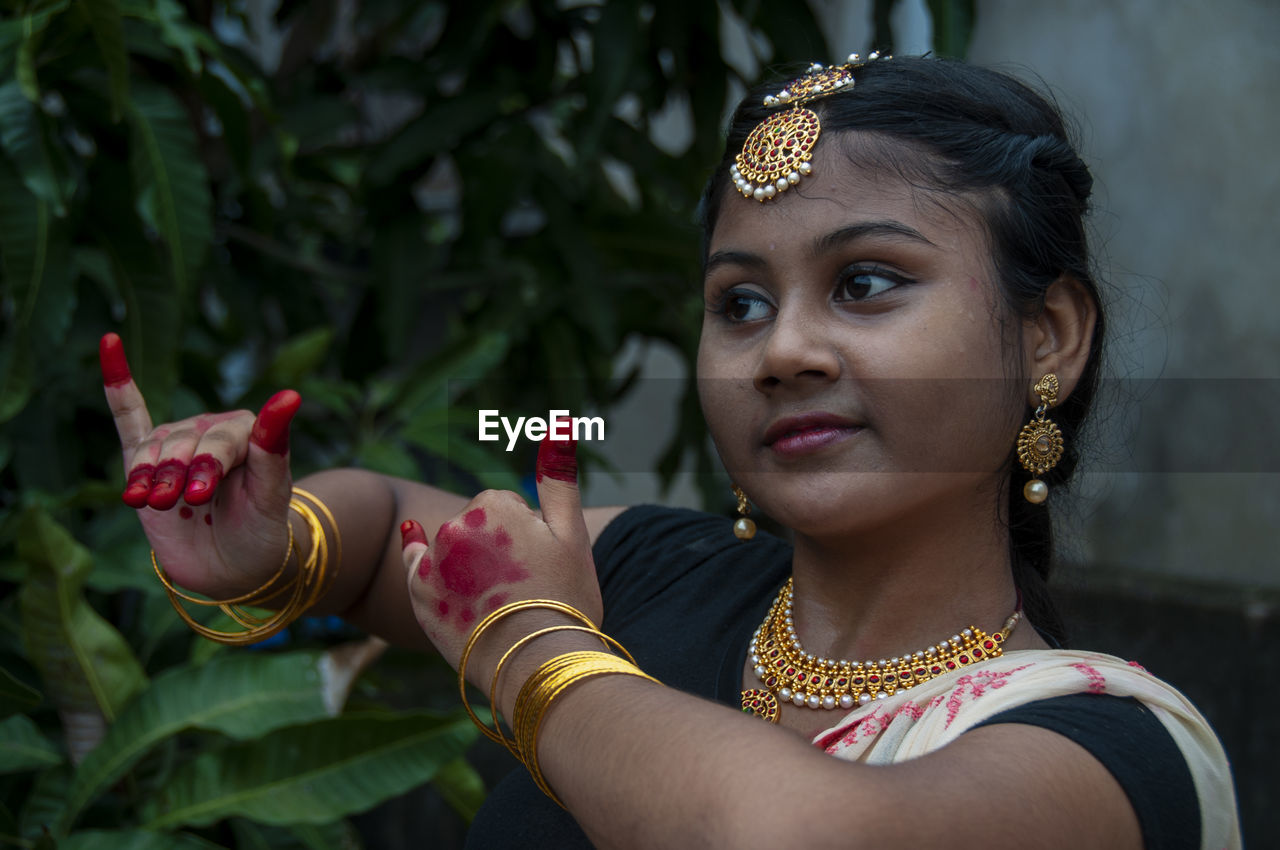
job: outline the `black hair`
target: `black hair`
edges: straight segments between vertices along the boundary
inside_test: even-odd
[[[1092,187],[1091,173],[1078,154],[1057,105],[1028,86],[1004,73],[956,61],[921,56],[875,60],[856,69],[853,87],[808,104],[820,117],[823,134],[853,131],[868,133],[878,165],[896,170],[914,184],[973,199],[984,219],[1004,306],[1017,318],[1035,317],[1042,310],[1047,288],[1064,276],[1078,280],[1097,304],[1097,317],[1088,360],[1076,388],[1049,414],[1062,430],[1066,451],[1057,466],[1041,477],[1055,493],[1071,479],[1079,460],[1079,435],[1098,388],[1104,327],[1100,292],[1092,267],[1085,224]],[[1013,572],[1028,618],[1052,640],[1065,645],[1065,627],[1049,596],[1047,582],[1053,563],[1053,526],[1047,504],[1030,504],[1021,493],[1028,476],[1011,472],[1006,496]],[[701,210],[705,251],[725,197],[736,192],[728,170],[750,131],[777,109],[763,107],[763,96],[780,88],[775,82],[747,95],[732,118],[724,157],[705,190]],[[1019,468],[1011,447],[1010,469]]]

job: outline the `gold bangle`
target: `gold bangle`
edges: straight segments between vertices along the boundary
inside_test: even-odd
[[[259,642],[286,628],[320,598],[327,583],[329,560],[328,541],[318,515],[302,498],[292,497],[289,508],[300,515],[307,527],[312,544],[306,558],[302,557],[292,530],[292,524],[288,522],[289,546],[282,567],[266,584],[251,593],[225,600],[204,600],[185,594],[172,585],[151,552],[153,565],[176,611],[193,631],[205,638],[228,645],[246,645]],[[237,632],[228,632],[211,628],[195,620],[182,605],[183,600],[202,605],[215,606],[245,630]],[[289,597],[277,612],[265,617],[259,617],[243,609],[241,603],[276,595],[290,589]],[[294,490],[318,507],[332,525],[336,551],[340,552],[340,538],[337,525],[330,510],[312,493]],[[262,595],[275,584],[295,552],[299,555],[298,570],[292,579],[267,596]]]
[[[489,693],[490,710],[494,723],[495,740],[502,744],[519,760],[520,755],[513,741],[508,741],[502,731],[497,708],[496,693],[502,669],[511,656],[521,648],[537,638],[557,631],[570,631],[585,632],[594,635],[607,645],[611,645],[619,651],[635,666],[634,657],[614,638],[592,627],[563,624],[544,628],[523,637],[514,643],[497,662],[491,681]]]
[[[521,758],[538,788],[563,808],[563,803],[553,791],[542,774],[537,755],[537,743],[543,719],[552,702],[572,685],[596,676],[614,674],[624,674],[658,682],[634,665],[615,655],[597,651],[578,651],[558,656],[543,664],[527,681],[519,694],[513,716],[513,732]]]
[[[461,700],[466,713],[486,737],[496,742],[502,742],[500,734],[488,728],[477,716],[469,704],[466,692],[466,669],[471,653],[483,634],[492,624],[509,615],[522,610],[530,610],[540,608],[559,611],[573,617],[594,630],[599,629],[586,615],[566,603],[548,599],[530,599],[507,604],[499,608],[480,621],[470,635],[459,660],[458,677]],[[498,721],[495,715],[494,721],[496,726]]]
[[[158,562],[154,549],[150,550],[151,563],[157,576],[165,588],[178,598],[197,605],[213,607],[247,602],[259,598],[282,576],[292,556],[294,547],[294,537],[291,524],[287,523],[288,537],[285,555],[278,570],[269,580],[259,587],[242,595],[222,600],[213,600],[190,595],[175,587]]]

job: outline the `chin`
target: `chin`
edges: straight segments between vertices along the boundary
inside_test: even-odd
[[[814,474],[781,473],[752,475],[742,484],[763,513],[798,534],[814,538],[852,537],[897,526],[916,524],[958,509],[969,512],[980,506],[983,511],[994,510],[996,503],[993,497],[998,484],[991,476],[968,473],[850,472],[827,472]]]

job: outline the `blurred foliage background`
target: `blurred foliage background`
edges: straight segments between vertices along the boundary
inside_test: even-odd
[[[397,709],[392,676],[360,675],[381,648],[326,624],[304,623],[272,651],[228,652],[190,638],[155,581],[136,519],[118,500],[123,473],[95,362],[100,335],[117,330],[157,423],[208,409],[255,408],[279,387],[294,386],[305,398],[292,443],[297,472],[345,463],[452,486],[518,486],[524,456],[499,465],[472,440],[449,440],[450,413],[493,407],[546,411],[548,379],[557,381],[557,406],[605,411],[626,394],[633,378],[612,369],[626,340],[661,340],[692,358],[699,323],[697,197],[718,152],[725,113],[763,65],[833,56],[808,5],[780,0],[445,3],[408,0],[26,0],[0,11],[0,669],[0,847],[360,846],[346,816],[430,780],[465,821],[483,795],[483,783],[460,755],[476,734],[454,710]],[[689,388],[660,470],[710,469],[697,402]],[[940,44],[964,44],[973,2],[930,3]],[[891,47],[890,0],[874,3],[879,47]]]

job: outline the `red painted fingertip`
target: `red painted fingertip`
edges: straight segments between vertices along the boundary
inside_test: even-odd
[[[406,520],[400,527],[402,538],[402,548],[406,547],[412,543],[421,543],[427,546],[427,541],[424,529],[419,523],[413,520]]]
[[[122,494],[122,500],[129,506],[135,508],[145,507],[152,489],[156,470],[152,464],[140,464],[130,471],[125,488]]]
[[[160,464],[156,470],[155,481],[147,501],[148,506],[157,510],[167,510],[173,507],[180,499],[186,482],[187,464],[177,459],[171,459]]]
[[[298,393],[292,390],[282,390],[271,397],[263,406],[254,424],[250,438],[251,442],[271,453],[281,455],[287,454],[289,449],[289,426],[301,403],[301,399]]]
[[[99,352],[100,356],[100,363],[104,385],[108,387],[115,387],[122,386],[130,382],[132,378],[124,352],[124,348],[120,336],[114,333],[107,333],[100,340]]]
[[[206,453],[194,457],[187,474],[187,484],[183,499],[190,505],[197,506],[208,503],[213,497],[216,488],[224,476],[224,471],[221,462],[210,454]]]
[[[568,483],[577,484],[577,476],[576,439],[552,440],[549,433],[541,442],[539,449],[536,468],[536,479],[539,483],[544,476]]]

